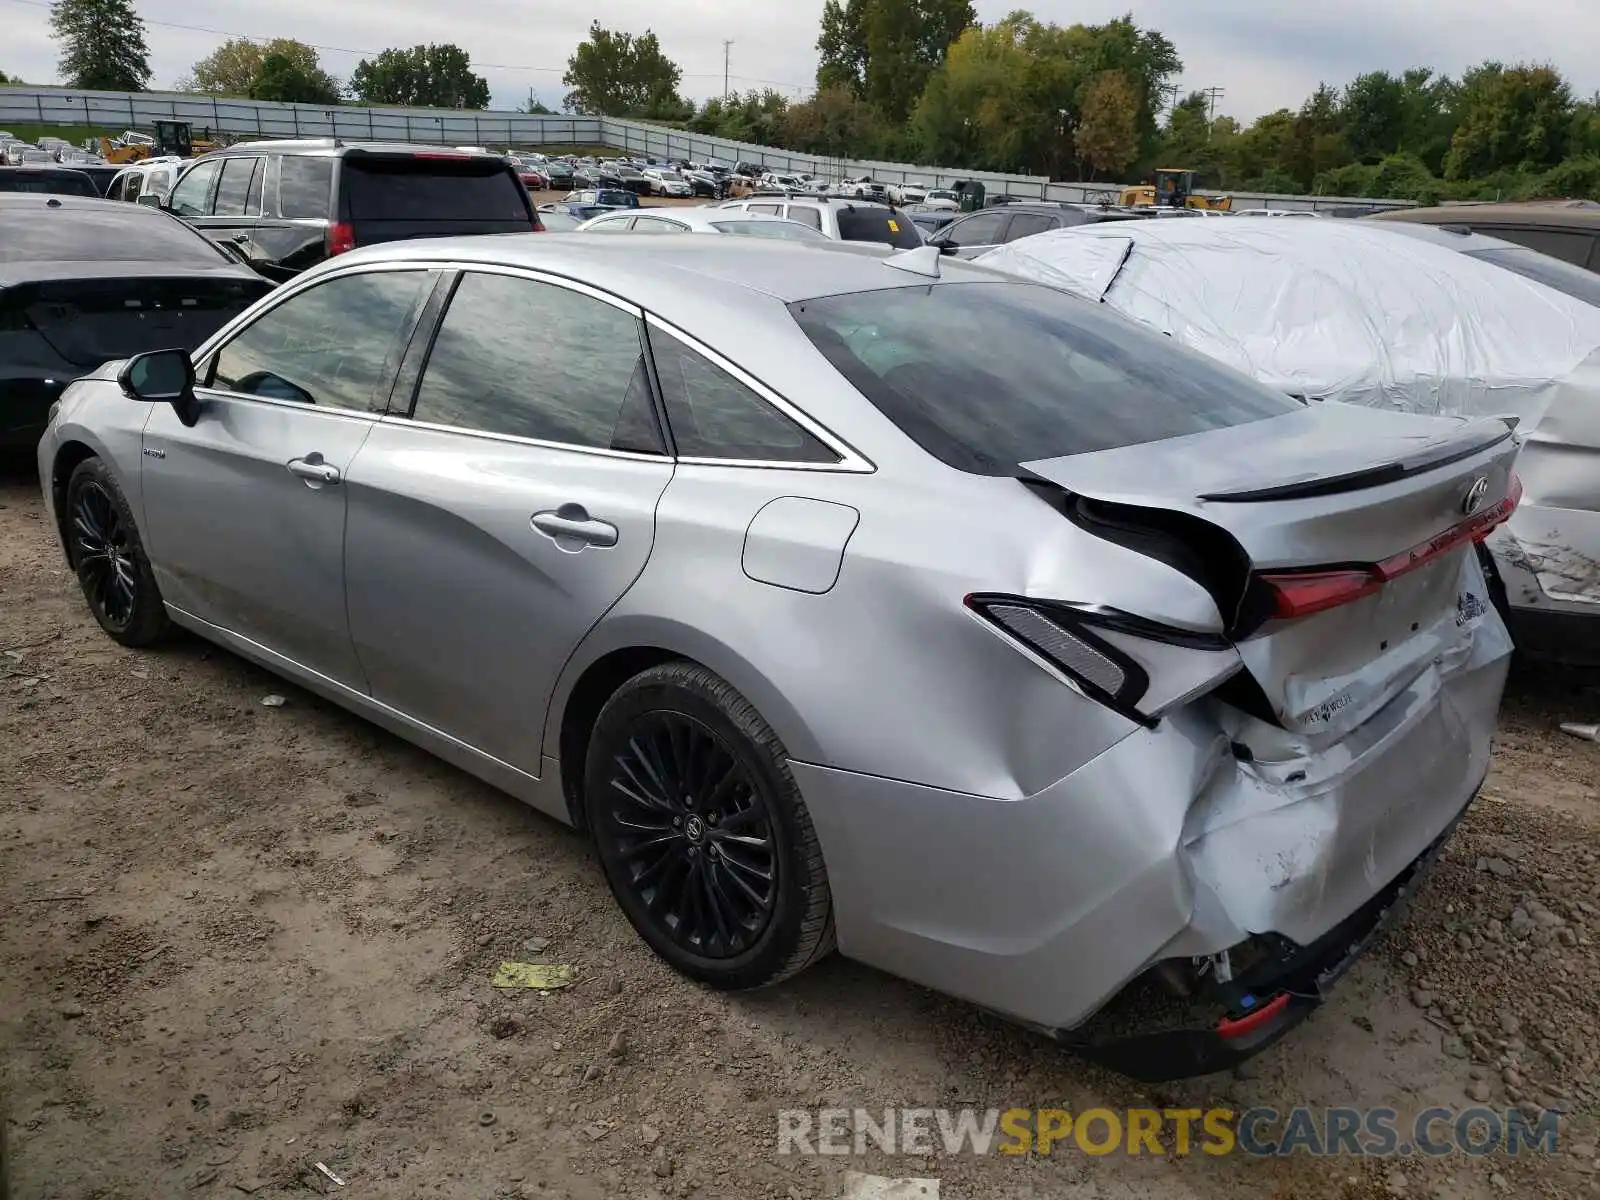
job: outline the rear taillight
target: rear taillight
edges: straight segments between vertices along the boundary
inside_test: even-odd
[[[1352,603],[1379,592],[1385,584],[1468,544],[1480,542],[1511,517],[1522,497],[1521,480],[1513,471],[1506,496],[1493,507],[1473,515],[1426,542],[1372,565],[1305,569],[1265,573],[1257,577],[1271,600],[1271,616],[1280,619],[1299,618]]]
[[[544,226],[537,211],[532,211],[532,232],[542,232],[546,231]]]
[[[356,248],[356,238],[353,226],[345,222],[337,222],[329,225],[326,236],[326,252],[329,258],[351,251]]]

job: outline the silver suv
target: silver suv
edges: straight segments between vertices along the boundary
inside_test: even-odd
[[[835,240],[880,243],[904,249],[916,248],[924,243],[921,234],[907,213],[889,205],[875,201],[818,196],[804,196],[786,192],[757,193],[722,204],[721,208],[742,210],[755,214],[783,217],[806,224]]]

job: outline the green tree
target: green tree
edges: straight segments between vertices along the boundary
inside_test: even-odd
[[[648,30],[641,36],[607,30],[596,20],[591,24],[588,40],[578,46],[570,58],[562,82],[569,88],[564,105],[575,113],[619,116],[685,117],[684,102],[677,93],[682,70],[662,52],[657,36]]]
[[[1552,66],[1518,66],[1509,69],[1491,61],[1465,74],[1461,84],[1461,120],[1445,160],[1445,177],[1458,181],[1505,170],[1527,170],[1552,167],[1566,157],[1572,138],[1576,110],[1569,85]]]
[[[818,90],[844,89],[858,97],[865,96],[868,52],[867,48],[864,15],[869,0],[825,0],[816,48],[820,54],[816,79]]]
[[[51,7],[51,27],[63,51],[58,70],[67,86],[84,89],[119,91],[143,91],[151,77],[144,24],[130,0],[57,0]]]
[[[334,102],[341,91],[339,81],[322,69],[317,51],[313,47],[293,39],[280,38],[258,43],[245,38],[230,38],[209,55],[193,64],[190,75],[178,83],[179,89],[221,96],[252,96],[267,58],[277,56],[286,59],[292,68],[304,77],[302,90],[316,93],[312,102]]]
[[[779,131],[781,144],[803,152],[830,157],[870,158],[881,152],[885,130],[878,111],[847,87],[822,88],[806,102],[789,106]]]
[[[469,54],[454,44],[428,44],[405,49],[388,48],[374,59],[360,61],[352,74],[350,85],[352,93],[364,103],[426,107],[484,109],[489,105],[490,93],[486,79],[472,71]]]
[[[338,88],[325,73],[308,71],[302,64],[283,54],[270,54],[265,57],[248,93],[253,100],[332,105],[339,103]]]
[[[1124,71],[1108,70],[1097,73],[1084,86],[1081,99],[1081,113],[1075,138],[1077,159],[1090,168],[1090,179],[1097,172],[1113,172],[1134,162],[1140,154],[1140,132],[1138,126],[1139,99],[1134,86]]]
[[[1352,153],[1363,162],[1375,162],[1387,155],[1398,152],[1406,127],[1405,94],[1402,82],[1384,70],[1359,75],[1344,91],[1340,116],[1341,124]]]

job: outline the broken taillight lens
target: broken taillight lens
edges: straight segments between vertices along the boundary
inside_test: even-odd
[[[1355,602],[1380,591],[1385,584],[1471,543],[1480,542],[1512,516],[1522,496],[1521,480],[1513,471],[1506,496],[1495,505],[1460,522],[1426,542],[1374,564],[1350,567],[1311,568],[1263,573],[1257,576],[1271,600],[1271,616],[1280,619],[1299,618]]]
[[[348,252],[356,248],[355,230],[351,224],[344,222],[335,222],[328,226],[326,237],[326,253],[329,258]]]

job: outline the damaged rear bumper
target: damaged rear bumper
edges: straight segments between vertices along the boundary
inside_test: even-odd
[[[1158,963],[1217,955],[1260,937],[1278,938],[1294,957],[1286,1000],[1269,990],[1223,1017],[1240,1022],[1179,1044],[1171,1029],[1136,1033],[1153,1040],[1143,1051],[1105,1038],[1120,1069],[1149,1077],[1174,1077],[1219,1069],[1267,1045],[1305,1015],[1383,921],[1458,821],[1484,779],[1510,652],[1504,625],[1492,613],[1477,622],[1464,653],[1432,665],[1348,737],[1308,753],[1304,762],[1245,760],[1211,699],[1191,705],[1130,736],[1065,778],[1024,800],[1003,800],[793,763],[828,862],[840,951],[852,957],[1086,1046],[1090,1018]]]

